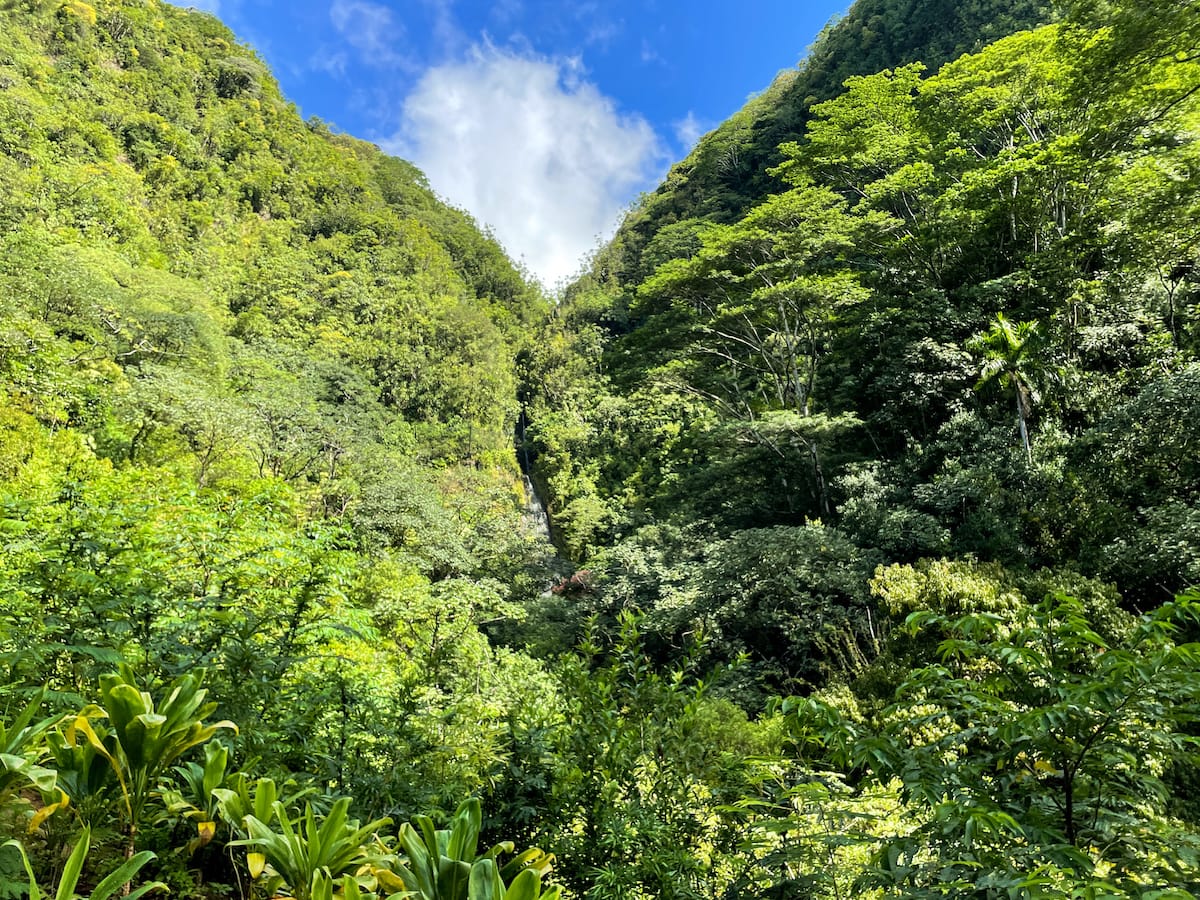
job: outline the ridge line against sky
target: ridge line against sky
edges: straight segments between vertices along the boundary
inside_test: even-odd
[[[419,166],[436,192],[489,227],[511,255],[550,288],[578,273],[589,252],[610,237],[623,214],[642,192],[655,188],[672,162],[686,155],[701,135],[737,111],[750,96],[766,88],[779,71],[794,67],[825,23],[848,6],[850,0],[755,0],[735,8],[717,0],[693,0],[687,4],[657,0],[562,3],[551,0],[282,0],[193,0],[176,4],[215,14],[270,64],[285,93],[308,116],[316,116]]]

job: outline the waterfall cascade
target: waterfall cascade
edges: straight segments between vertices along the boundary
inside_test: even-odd
[[[536,490],[536,489],[527,473],[523,478],[525,497],[525,505],[523,523],[526,532],[541,540],[550,542],[551,538],[548,515],[544,505]]]

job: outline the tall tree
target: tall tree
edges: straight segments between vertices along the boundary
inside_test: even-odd
[[[1038,345],[1038,326],[1036,322],[1013,323],[1000,312],[987,332],[976,337],[969,345],[983,355],[981,376],[976,386],[981,389],[994,382],[1011,391],[1015,399],[1018,430],[1029,461],[1032,463],[1032,449],[1029,431],[1029,421],[1039,396],[1034,384],[1038,374],[1038,365],[1035,350]]]

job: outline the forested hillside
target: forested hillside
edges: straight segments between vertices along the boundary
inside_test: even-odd
[[[861,1],[821,36],[803,64],[706,139],[637,210],[558,304],[550,304],[466,214],[441,204],[414,167],[296,113],[258,57],[212,17],[151,0],[11,0],[0,7],[0,840],[0,898],[139,896],[466,900],[493,898],[1190,897],[1200,890],[1200,597],[1186,589],[1200,582],[1200,11],[1193,0],[966,3]],[[518,457],[547,497],[556,548],[531,525]]]
[[[658,264],[687,249],[686,234],[701,221],[731,222],[780,188],[781,182],[771,171],[785,159],[780,146],[803,133],[814,105],[840,94],[845,79],[919,61],[933,70],[966,52],[977,51],[999,37],[1048,22],[1055,15],[1051,4],[1042,0],[858,0],[843,16],[829,24],[806,53],[800,67],[784,69],[764,92],[702,139],[688,157],[674,166],[662,184],[627,217],[618,234],[597,260],[598,268],[632,286],[650,274]],[[604,310],[603,316],[621,315],[619,311]]]
[[[728,667],[713,689],[750,712],[790,694],[811,765],[849,779],[841,788],[862,802],[865,783],[897,787],[921,821],[882,854],[867,881],[901,893],[1036,893],[1069,871],[1107,878],[1128,892],[1194,884],[1194,863],[1192,831],[1165,822],[1157,840],[1145,816],[1192,811],[1193,769],[1134,763],[1190,745],[1190,712],[1148,737],[1126,712],[1159,664],[1142,629],[1164,627],[1180,686],[1195,681],[1192,611],[1170,603],[1200,579],[1198,220],[1200,209],[1200,12],[1194,3],[1074,3],[1054,10],[1054,23],[1009,35],[938,67],[918,61],[847,79],[845,92],[809,106],[770,170],[692,193],[689,178],[714,178],[700,164],[785,109],[789,83],[781,82],[711,137],[635,210],[560,305],[546,339],[533,348],[527,441],[564,548],[589,574],[578,596],[543,613],[599,628],[636,614],[649,656],[661,666],[692,645],[700,671]],[[791,84],[857,64],[826,55],[839,28],[831,30]],[[1140,871],[1143,863],[1191,872],[1181,881]],[[862,3],[844,20],[862,35]],[[849,812],[840,832],[871,827]],[[1195,684],[1173,701],[1194,709]],[[998,875],[1007,854],[1022,878]],[[836,790],[824,775],[812,792]],[[1142,849],[1107,852],[1127,840]]]
[[[528,584],[536,594],[543,577],[525,574],[543,552],[521,528],[523,493],[511,441],[517,413],[515,358],[546,311],[545,300],[465,214],[439,203],[414,167],[296,114],[256,55],[209,15],[132,0],[128,2],[5,4],[0,42],[0,557],[2,701],[15,715],[35,688],[45,687],[45,713],[77,709],[97,698],[97,677],[126,661],[148,688],[205,667],[208,697],[239,729],[232,746],[239,763],[361,799],[368,812],[414,813],[451,809],[494,776],[498,747],[544,715],[523,697],[545,693],[547,677],[528,658],[490,648],[476,625],[510,614]],[[107,752],[75,728],[50,741],[74,817],[100,835],[130,782],[95,775]],[[71,834],[64,814],[44,838],[55,852]],[[92,731],[108,740],[118,716],[111,706]],[[149,825],[125,806],[125,829]]]
[[[670,578],[672,600],[627,584],[625,603],[671,606],[679,634],[713,610],[729,611],[727,587],[749,563],[729,540],[746,529],[800,528],[838,558],[837,573],[942,557],[1000,563],[1017,571],[1060,568],[1114,585],[1130,610],[1150,610],[1200,578],[1196,548],[1196,210],[1196,14],[1191,3],[1074,9],[1064,23],[1012,35],[931,72],[919,62],[848,80],[845,94],[814,106],[806,132],[781,146],[780,189],[732,223],[692,219],[663,226],[646,244],[640,280],[606,270],[607,249],[559,310],[556,339],[535,348],[543,391],[528,433],[569,552],[621,577],[640,557],[656,572],[694,556],[710,565],[732,553],[720,578]],[[864,577],[857,594],[835,590],[836,608],[870,605]]]

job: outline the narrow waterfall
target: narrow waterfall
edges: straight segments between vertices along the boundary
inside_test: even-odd
[[[551,538],[548,515],[544,505],[529,475],[525,474],[523,478],[525,497],[525,504],[522,524],[525,531],[539,540],[550,542]]]

